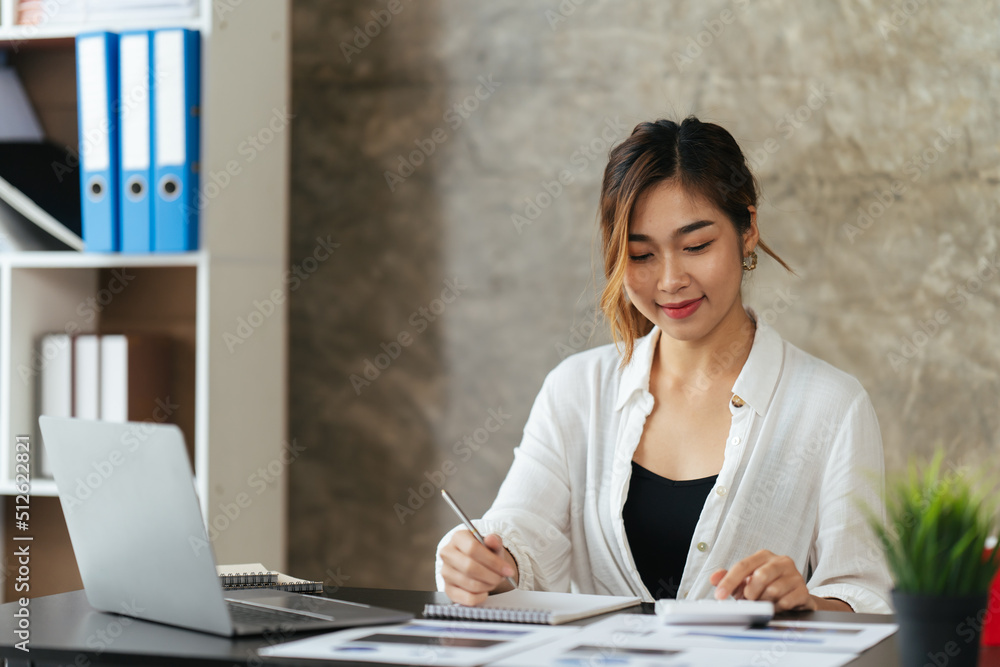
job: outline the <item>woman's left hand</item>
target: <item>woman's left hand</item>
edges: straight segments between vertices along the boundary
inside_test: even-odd
[[[713,573],[710,578],[710,583],[717,587],[715,595],[716,599],[726,599],[731,595],[737,599],[770,601],[774,603],[776,612],[788,610],[815,610],[819,608],[818,599],[810,594],[803,577],[790,557],[777,555],[767,550],[762,550],[738,562],[728,570],[722,569]]]

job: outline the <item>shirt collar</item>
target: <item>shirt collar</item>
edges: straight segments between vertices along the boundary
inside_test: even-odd
[[[757,413],[762,416],[768,408],[781,373],[783,358],[783,346],[781,336],[765,322],[757,317],[752,308],[746,308],[747,312],[756,322],[756,331],[749,355],[733,387],[733,393],[737,395]],[[648,391],[652,359],[660,334],[659,327],[654,327],[650,333],[636,341],[631,361],[621,372],[615,410],[621,410],[636,392]]]
[[[733,387],[733,393],[737,395],[759,415],[763,416],[769,407],[782,370],[783,358],[783,343],[779,334],[764,321],[757,317],[752,308],[747,308],[748,315],[756,321],[756,331],[750,353]]]
[[[636,341],[630,362],[621,372],[618,395],[615,405],[615,410],[621,410],[635,392],[648,391],[652,360],[656,345],[659,339],[660,329],[654,326],[651,332]]]

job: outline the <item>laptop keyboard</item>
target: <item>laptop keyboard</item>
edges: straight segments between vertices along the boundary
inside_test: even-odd
[[[313,623],[323,620],[314,617],[238,603],[226,600],[226,602],[232,621],[236,624],[241,624],[276,628],[280,626],[299,625],[306,623]]]

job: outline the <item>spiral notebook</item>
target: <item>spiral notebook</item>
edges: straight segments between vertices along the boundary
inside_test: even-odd
[[[640,597],[612,596],[536,591],[514,590],[488,597],[481,605],[474,607],[457,604],[427,604],[423,615],[428,618],[438,618],[544,624],[556,625],[613,611],[640,604]]]
[[[224,590],[237,590],[255,588],[262,588],[282,590],[290,592],[323,592],[323,583],[292,577],[279,572],[268,570],[262,563],[247,563],[231,565],[218,565],[216,569]]]

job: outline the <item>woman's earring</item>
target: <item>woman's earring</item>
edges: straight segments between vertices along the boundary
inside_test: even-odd
[[[749,255],[743,259],[743,266],[744,270],[748,271],[752,271],[756,268],[758,259],[756,251],[752,251]]]

